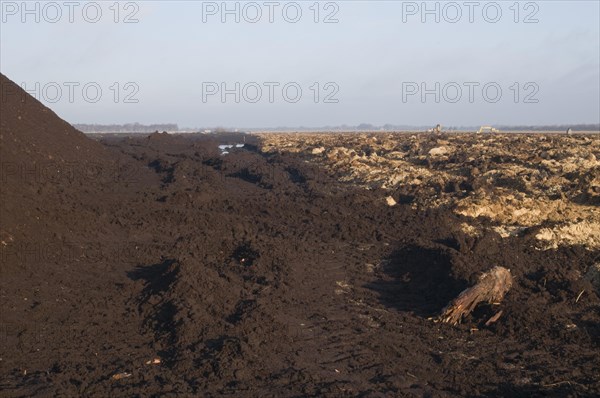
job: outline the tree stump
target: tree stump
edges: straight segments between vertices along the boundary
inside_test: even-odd
[[[463,318],[472,312],[480,302],[495,303],[499,303],[512,286],[513,279],[509,269],[497,266],[486,272],[480,276],[477,284],[461,292],[458,297],[448,304],[444,309],[439,319],[443,322],[455,325],[461,322]],[[495,322],[499,316],[493,320],[494,316],[488,322]]]

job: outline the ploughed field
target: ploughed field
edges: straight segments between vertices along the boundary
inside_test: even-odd
[[[328,397],[437,396],[597,396],[600,392],[600,294],[598,290],[599,224],[600,137],[592,135],[541,135],[314,134],[95,136],[90,139],[63,122],[47,108],[30,99],[3,103],[1,131],[3,166],[0,285],[2,316],[0,385],[3,396],[157,396]],[[481,304],[456,327],[439,321],[438,317],[448,303],[495,265],[510,269],[514,283],[501,303]]]
[[[597,134],[570,136],[562,134],[455,134],[445,135],[397,133],[354,134],[262,134],[264,151],[294,153],[322,166],[341,181],[351,182],[367,189],[385,189],[395,203],[410,204],[413,209],[442,208],[464,217],[461,227],[468,235],[477,236],[490,227],[504,237],[512,236],[535,235],[540,248],[579,245],[592,249],[600,248],[600,139]]]

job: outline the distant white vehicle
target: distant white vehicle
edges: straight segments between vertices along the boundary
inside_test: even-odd
[[[477,134],[480,134],[487,131],[487,132],[492,133],[499,133],[499,130],[494,128],[490,126],[481,126],[479,130],[478,129]]]
[[[572,129],[570,128],[568,128],[566,132],[567,135],[572,135]]]

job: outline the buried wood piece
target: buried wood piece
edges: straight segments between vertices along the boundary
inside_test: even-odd
[[[491,317],[485,324],[485,326],[489,326],[494,323],[500,318],[503,313],[503,312],[501,309],[500,311]]]
[[[459,296],[451,302],[444,309],[439,319],[443,322],[450,323],[454,325],[460,323],[462,319],[474,310],[478,304],[482,302],[493,303],[499,303],[504,297],[511,287],[513,282],[510,270],[497,266],[484,273],[479,278],[477,284],[461,292]]]

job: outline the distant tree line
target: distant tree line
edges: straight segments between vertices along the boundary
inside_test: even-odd
[[[565,131],[570,128],[574,131],[600,131],[600,124],[575,124],[573,125],[494,125],[492,126],[502,131]],[[386,124],[382,126],[379,126],[366,123],[362,123],[357,126],[343,126],[351,130],[368,130],[372,131],[381,130],[389,131],[398,130],[417,130],[428,129],[434,126],[421,126],[399,125]],[[478,130],[480,126],[442,126],[442,130],[457,130],[461,131]],[[328,127],[328,129],[338,129],[335,127]]]
[[[106,125],[102,124],[74,124],[75,128],[85,133],[98,133],[103,132],[126,133],[133,133],[137,132],[144,133],[151,133],[157,131],[161,132],[164,131],[178,131],[179,129],[177,124],[173,123],[144,125],[136,122],[137,123],[117,124],[110,124]]]
[[[565,131],[570,128],[574,131],[600,131],[600,124],[576,124],[572,125],[494,125],[492,126],[502,131]],[[428,129],[434,126],[418,126],[398,125],[386,124],[382,126],[378,126],[366,123],[362,123],[352,129],[359,130],[369,130],[373,131],[378,130],[417,130]],[[478,130],[480,126],[442,126],[442,130],[457,130],[461,131]]]
[[[137,133],[151,133],[157,131],[161,132],[166,131],[170,132],[175,131],[204,131],[208,130],[213,133],[220,133],[228,131],[237,131],[238,129],[221,127],[211,128],[186,128],[180,130],[177,124],[173,123],[144,125],[139,123],[128,123],[126,124],[75,124],[74,127],[83,132],[88,133]],[[427,130],[432,128],[436,125],[426,126],[403,125],[385,124],[380,126],[367,123],[362,123],[358,125],[344,125],[313,127],[287,127],[283,126],[274,128],[257,128],[239,129],[241,131],[263,130],[284,131],[390,131],[406,130],[407,131],[418,131]],[[600,131],[600,124],[575,124],[571,125],[492,125],[501,131],[565,131],[570,128],[574,131]],[[442,125],[442,131],[477,131],[480,126],[446,126]]]
[[[570,128],[573,131],[600,131],[600,124],[575,124],[573,125],[557,125],[535,126],[498,126],[499,130],[518,131],[565,131]]]

